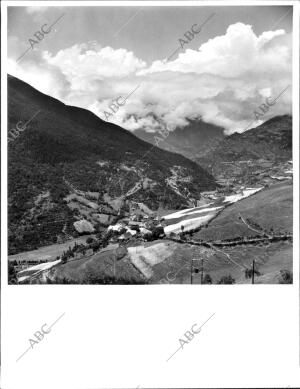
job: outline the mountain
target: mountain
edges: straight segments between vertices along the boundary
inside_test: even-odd
[[[206,123],[201,120],[190,120],[188,125],[183,128],[175,128],[164,140],[159,142],[158,146],[165,150],[181,154],[190,159],[194,160],[206,154],[211,148],[215,148],[224,138],[224,129],[209,123]],[[153,132],[148,132],[142,128],[133,132],[136,136],[146,141],[155,145],[155,138],[163,138],[159,131]]]
[[[243,133],[235,133],[224,138],[218,145],[212,153],[197,159],[197,161],[205,166],[211,164],[216,166],[224,162],[231,162],[247,160],[251,160],[256,161],[262,159],[269,161],[286,161],[292,158],[292,117],[289,115],[283,115],[274,117],[255,128],[249,130]]]
[[[284,179],[288,180],[292,178],[292,117],[289,115],[283,115],[274,117],[255,128],[249,130],[243,133],[235,133],[227,137],[213,150],[195,161],[208,170],[215,177],[218,184],[232,189],[238,186],[248,186],[252,187],[258,185],[263,186],[267,186]]]
[[[66,105],[59,101],[38,91],[19,79],[8,76],[8,126],[9,131],[8,156],[8,185],[9,249],[10,254],[33,249],[46,244],[60,242],[76,235],[74,222],[84,219],[89,221],[91,230],[97,225],[103,225],[127,210],[131,202],[142,203],[147,207],[155,209],[162,205],[166,208],[180,208],[189,204],[189,199],[198,198],[201,191],[212,190],[217,187],[214,178],[197,164],[180,155],[162,150],[145,142],[123,128],[102,120],[88,110]]]

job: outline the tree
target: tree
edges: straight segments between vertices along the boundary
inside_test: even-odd
[[[99,232],[96,234],[96,238],[99,240],[103,239],[102,238],[102,234],[103,233]]]
[[[102,243],[103,248],[107,246],[110,240],[113,235],[113,231],[111,230],[107,231],[109,232],[105,232],[107,233],[103,236]]]
[[[153,234],[151,233],[148,233],[144,234],[144,240],[148,241],[152,241],[153,239]]]
[[[62,256],[61,257],[61,261],[64,265],[67,261],[68,259],[68,256],[66,252],[63,252]]]
[[[186,237],[184,233],[182,231],[179,235],[180,239],[182,240],[186,240]]]
[[[89,244],[93,243],[94,241],[95,240],[91,237],[89,237],[86,239],[86,243]]]
[[[93,253],[97,252],[100,248],[101,247],[101,243],[99,241],[97,242],[93,242],[91,245],[91,247],[93,251]]]

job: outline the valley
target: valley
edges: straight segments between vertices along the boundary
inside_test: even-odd
[[[272,118],[258,127],[239,134],[224,136],[221,128],[198,121],[190,123],[186,129],[179,129],[170,135],[169,144],[164,150],[148,143],[122,128],[102,120],[86,110],[69,106],[41,93],[19,80],[9,76],[9,124],[14,125],[21,111],[28,118],[39,112],[25,133],[9,143],[8,161],[9,261],[9,284],[177,284],[292,283],[292,241],[293,173],[291,139],[292,135],[292,118],[287,115]]]
[[[69,242],[69,254],[67,260],[63,260],[66,244],[50,246],[47,250],[53,256],[46,263],[32,266],[32,261],[26,266],[23,261],[32,259],[33,255],[20,254],[9,257],[11,261],[23,262],[23,267],[17,274],[19,283],[118,283],[148,284],[155,283],[218,283],[223,278],[228,280],[224,283],[250,283],[251,279],[245,277],[245,272],[250,270],[254,259],[257,272],[254,283],[285,283],[282,274],[291,276],[292,268],[292,186],[288,177],[285,182],[275,183],[267,188],[249,189],[242,193],[227,196],[209,195],[215,197],[209,204],[173,212],[143,212],[139,206],[130,216],[122,218],[115,224],[109,226],[105,234],[88,235],[75,242]],[[43,248],[37,250],[35,254],[37,261],[43,259]],[[275,211],[281,209],[280,215]],[[228,281],[229,274],[232,279]]]

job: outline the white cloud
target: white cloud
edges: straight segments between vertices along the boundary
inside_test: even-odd
[[[62,73],[73,83],[75,83],[74,88],[77,87],[76,82],[81,81],[92,78],[102,80],[105,78],[116,77],[121,78],[129,75],[135,73],[146,65],[143,61],[134,56],[134,54],[124,49],[119,49],[115,50],[110,47],[101,48],[96,42],[91,42],[91,44],[77,44],[69,48],[59,51],[54,57],[49,52],[44,53],[44,58],[47,62],[60,68]],[[80,83],[78,87],[80,88]]]
[[[140,71],[140,74],[167,71],[177,71],[185,73],[193,72],[197,74],[208,73],[225,77],[239,77],[248,71],[252,71],[261,66],[266,70],[265,65],[274,69],[283,70],[289,57],[289,51],[284,47],[278,47],[270,52],[264,49],[264,45],[276,37],[284,34],[284,30],[278,30],[274,32],[265,32],[258,37],[254,33],[251,26],[240,23],[237,23],[228,27],[225,35],[219,36],[209,40],[200,46],[199,50],[186,49],[184,53],[179,54],[178,58],[171,62],[159,61],[155,61],[150,68]]]
[[[170,129],[186,125],[188,119],[201,117],[205,121],[224,127],[227,132],[243,131],[254,118],[254,113],[267,96],[275,97],[291,83],[291,37],[283,30],[267,31],[258,36],[253,31],[251,26],[237,23],[228,27],[225,34],[208,40],[196,50],[187,49],[171,62],[155,61],[148,66],[144,61],[136,57],[133,53],[122,48],[115,50],[110,47],[101,47],[96,41],[85,44],[77,44],[53,54],[49,52],[38,52],[33,57],[28,55],[21,66],[12,63],[11,68],[16,76],[23,79],[44,92],[61,99],[66,103],[90,109],[100,117],[104,119],[104,111],[108,111],[112,100],[120,96],[126,97],[137,85],[142,84],[128,99],[125,105],[118,110],[110,120],[130,130],[134,130],[142,127],[148,130],[153,130],[167,124]],[[288,90],[266,114],[264,120],[270,117],[291,112],[291,90]],[[251,126],[260,124],[258,121]]]
[[[26,9],[27,13],[30,14],[39,13],[43,13],[49,9],[51,7],[47,6],[27,6]]]

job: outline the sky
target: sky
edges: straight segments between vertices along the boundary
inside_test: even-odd
[[[226,133],[241,132],[259,125],[272,116],[292,113],[292,6],[242,6],[213,7],[201,6],[195,7],[151,6],[81,7],[26,6],[20,7],[8,7],[8,65],[9,73],[23,80],[42,92],[57,98],[67,104],[89,109],[102,119],[115,123],[131,131],[141,128],[151,132],[166,127],[170,130],[188,125],[189,120],[199,119],[223,127]],[[259,108],[269,96],[274,99],[281,95],[263,116]]]

